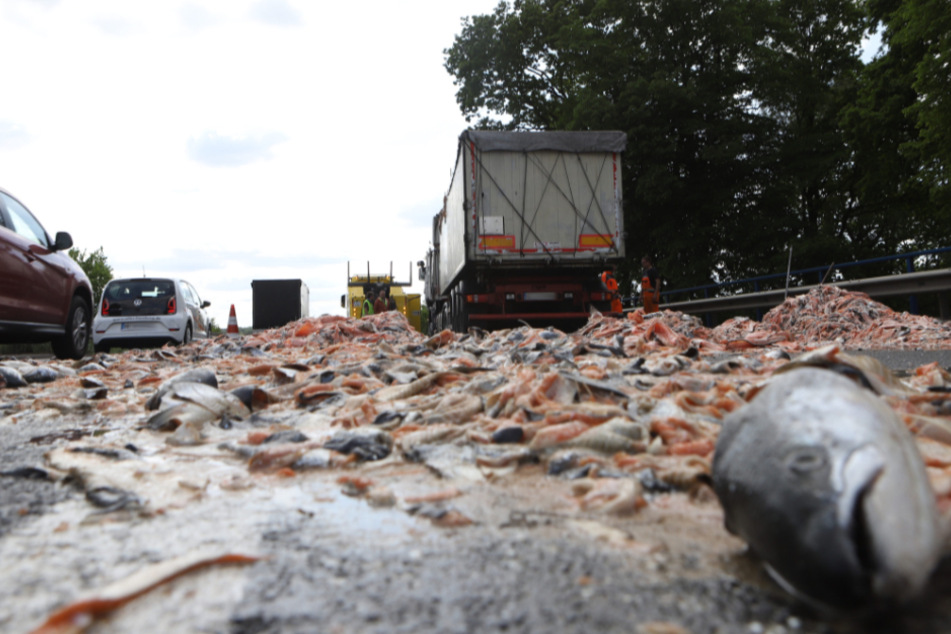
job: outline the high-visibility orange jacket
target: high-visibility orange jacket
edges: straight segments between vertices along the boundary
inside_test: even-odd
[[[601,280],[606,289],[608,290],[611,301],[611,311],[617,313],[623,312],[623,306],[620,298],[617,293],[618,289],[618,284],[612,273],[610,271],[606,271],[601,274]]]
[[[645,313],[651,313],[659,310],[659,276],[656,269],[652,268],[644,271],[641,284],[641,293]],[[652,276],[657,282],[657,288],[654,287],[651,281]]]

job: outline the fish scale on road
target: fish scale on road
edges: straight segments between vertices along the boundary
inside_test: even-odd
[[[685,508],[701,517],[717,512],[716,500],[709,491],[713,450],[722,422],[762,389],[775,371],[789,364],[788,355],[810,350],[814,320],[804,319],[804,303],[773,310],[799,311],[798,320],[776,318],[761,324],[736,321],[708,330],[695,318],[670,311],[647,318],[637,311],[622,319],[595,315],[576,333],[526,327],[461,335],[446,331],[427,338],[413,331],[402,316],[391,312],[359,320],[325,315],[236,339],[222,337],[195,342],[183,348],[101,355],[75,377],[1,390],[0,425],[62,420],[67,428],[96,428],[77,439],[53,441],[50,469],[56,478],[72,469],[78,482],[104,482],[135,497],[139,505],[115,510],[116,521],[147,522],[189,506],[200,506],[224,491],[283,490],[323,476],[346,476],[347,495],[362,496],[373,490],[374,506],[416,513],[406,501],[447,487],[445,480],[427,481],[428,473],[451,479],[460,495],[435,502],[471,524],[486,524],[489,512],[465,500],[519,489],[521,479],[544,478],[560,493],[545,502],[564,516],[595,517],[612,526],[638,525],[639,516]],[[928,429],[927,443],[939,442],[949,423],[939,404],[946,397],[934,387],[951,387],[946,374],[932,368],[905,378],[906,393],[887,397],[904,422]],[[174,412],[150,427],[148,418],[165,412],[159,393],[175,394],[176,377],[201,377],[199,369],[211,369],[218,387],[179,388],[200,417],[188,417],[189,434],[177,431]],[[943,509],[951,506],[951,462],[930,460],[926,473]],[[120,463],[102,454],[64,452],[67,448],[135,446],[139,460]],[[828,314],[827,302],[853,310],[866,301],[825,291],[808,300]],[[96,379],[107,391],[106,397],[87,402],[79,378]],[[368,430],[366,449],[352,449],[348,430]],[[725,352],[745,355],[731,366],[721,360]],[[571,451],[570,466],[551,466]],[[888,320],[901,322],[902,314],[888,313]],[[148,411],[146,402],[157,404],[158,414]],[[796,332],[796,323],[809,326],[805,333]],[[461,519],[452,530],[467,530]],[[101,519],[102,509],[87,509]]]

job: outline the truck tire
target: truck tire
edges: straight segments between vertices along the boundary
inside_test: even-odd
[[[460,294],[459,301],[459,320],[460,326],[459,333],[467,333],[469,325],[468,306],[465,300],[465,296]]]
[[[460,287],[453,294],[453,331],[460,333],[465,333],[468,328],[468,315],[464,292],[464,287]]]
[[[450,294],[450,300],[448,306],[448,313],[447,317],[448,321],[448,328],[454,332],[458,332],[457,329],[456,295],[456,291],[452,290]]]

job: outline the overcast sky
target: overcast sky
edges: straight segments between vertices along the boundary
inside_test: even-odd
[[[0,106],[0,183],[34,212],[49,232],[70,231],[76,247],[89,252],[102,247],[116,276],[174,276],[187,278],[212,305],[210,313],[221,327],[227,325],[230,306],[235,304],[240,327],[251,326],[251,280],[301,278],[310,289],[310,315],[343,314],[339,297],[345,292],[348,261],[354,270],[387,272],[392,261],[396,278],[404,281],[429,247],[432,219],[449,184],[458,136],[467,126],[455,102],[453,80],[443,67],[443,50],[452,45],[462,17],[491,12],[498,0],[374,0],[358,3],[293,0],[206,0],[147,2],[124,0],[0,0],[0,59],[4,59],[3,100]]]

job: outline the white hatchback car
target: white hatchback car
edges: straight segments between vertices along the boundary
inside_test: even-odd
[[[197,292],[188,282],[179,279],[159,278],[127,278],[111,280],[104,288],[98,309],[93,321],[92,334],[94,347],[97,352],[107,351],[110,347],[144,347],[162,345],[166,343],[185,344],[196,338],[209,336],[209,321],[204,309],[210,306],[210,302],[201,300]]]

